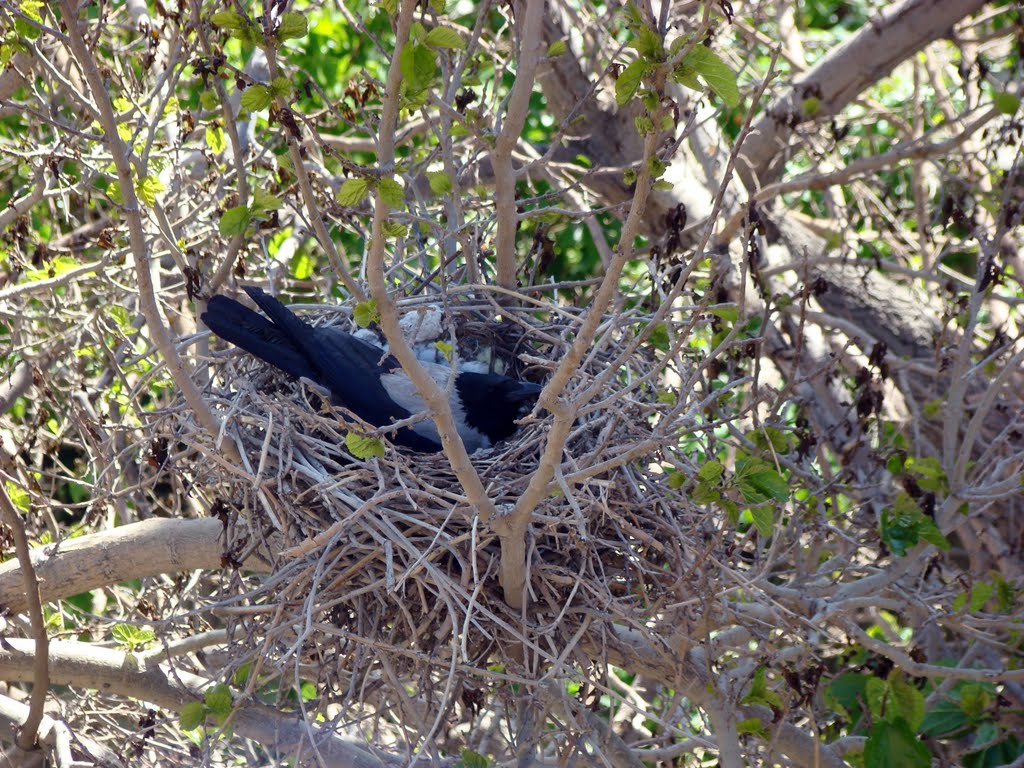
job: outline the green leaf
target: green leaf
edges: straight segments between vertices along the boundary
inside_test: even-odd
[[[765,726],[761,718],[755,717],[751,717],[738,722],[736,725],[737,731],[740,735],[751,735],[766,740],[770,738],[770,732]]]
[[[880,522],[880,535],[884,543],[898,556],[904,556],[908,550],[923,540],[947,551],[951,545],[931,519],[924,515],[914,500],[905,491],[900,491],[894,499],[892,507],[883,509]]]
[[[1003,91],[1000,91],[993,94],[993,102],[996,108],[1001,114],[1008,115],[1014,115],[1020,107],[1020,99],[1015,94]]]
[[[114,625],[111,631],[112,636],[117,643],[131,652],[155,640],[155,633],[153,629],[148,627],[139,627],[128,624],[119,623]]]
[[[219,225],[220,234],[225,237],[234,237],[243,234],[251,219],[252,214],[247,206],[236,206],[226,211],[221,218]]]
[[[204,723],[206,716],[206,710],[203,704],[197,701],[192,701],[184,705],[179,714],[179,725],[182,730],[189,731],[196,729]]]
[[[933,456],[919,458],[913,457],[909,457],[906,462],[907,470],[922,479],[926,479],[937,480],[945,482],[947,477],[939,459]],[[933,490],[938,488],[930,488],[927,490]]]
[[[216,28],[231,30],[240,30],[248,26],[248,22],[245,17],[238,13],[229,11],[224,11],[213,14],[211,18],[211,22]]]
[[[376,299],[367,299],[369,300],[357,304],[352,315],[359,328],[366,328],[372,323],[379,322],[379,316]]]
[[[695,487],[691,495],[692,500],[696,503],[701,505],[714,503],[720,501],[722,497],[721,492],[718,488],[716,483],[712,483],[708,481],[701,481]],[[732,520],[733,524],[735,524],[735,520]]]
[[[167,188],[157,177],[152,176],[148,176],[136,182],[136,193],[140,200],[148,206],[152,207],[156,202],[156,196]]]
[[[828,705],[835,709],[851,722],[857,722],[861,717],[864,703],[866,699],[865,691],[868,680],[875,679],[871,675],[864,673],[846,672],[833,679],[825,690],[825,700]]]
[[[400,209],[404,207],[404,197],[405,193],[404,186],[396,179],[392,177],[388,177],[381,180],[379,184],[379,191],[382,199],[390,208]]]
[[[758,533],[764,539],[771,538],[772,533],[775,529],[775,521],[770,507],[755,507],[750,510],[750,516]]]
[[[345,181],[339,191],[337,199],[339,204],[343,206],[349,207],[357,205],[364,200],[368,193],[369,189],[369,184],[368,180],[361,178],[353,178]]]
[[[881,721],[875,723],[869,732],[863,755],[865,768],[929,768],[931,764],[931,755],[926,745],[919,741],[914,733],[904,721],[893,723]]]
[[[675,471],[668,476],[668,484],[671,489],[676,490],[680,489],[687,481],[687,476],[681,472]]]
[[[728,64],[710,49],[702,45],[697,45],[689,52],[684,60],[685,65],[692,68],[711,89],[730,109],[738,106],[740,100],[737,77]]]
[[[40,12],[44,4],[41,0],[21,0],[18,7],[21,13],[34,21],[42,23],[42,17]]]
[[[280,24],[277,30],[277,37],[281,42],[291,39],[303,38],[308,32],[308,22],[305,16],[299,13],[291,12],[282,14]]]
[[[668,352],[670,347],[670,341],[667,326],[663,323],[658,323],[651,331],[648,337],[649,343],[655,348],[663,352]]]
[[[213,110],[220,104],[218,94],[212,90],[204,90],[200,95],[200,106],[205,110]]]
[[[791,448],[787,435],[783,431],[774,427],[764,426],[749,432],[745,436],[761,450],[766,451],[770,449],[775,453],[782,454],[787,453]]]
[[[220,683],[206,690],[204,700],[208,714],[213,717],[219,722],[223,722],[231,713],[233,705],[233,697],[230,689],[225,683]]]
[[[803,99],[801,107],[804,116],[810,118],[816,115],[820,111],[821,105],[821,101],[819,98],[812,96],[808,96]]]
[[[718,481],[724,475],[724,466],[720,461],[714,460],[708,460],[698,470],[698,477],[702,480],[712,482]]]
[[[894,722],[896,718],[902,719],[909,726],[911,731],[916,732],[923,721],[925,712],[925,700],[921,691],[905,680],[901,674],[893,673],[888,680],[890,692],[891,707],[887,719]]]
[[[383,234],[387,237],[404,237],[408,232],[408,227],[404,224],[397,222],[389,221],[385,221],[382,226]]]
[[[456,49],[461,50],[466,48],[466,44],[461,35],[455,30],[448,27],[438,26],[430,30],[427,34],[424,40],[425,44],[434,48],[445,49]]]
[[[946,736],[950,736],[969,725],[971,721],[961,707],[955,702],[949,699],[943,699],[928,710],[923,721],[920,726],[920,731],[926,738],[940,738]]]
[[[977,612],[983,609],[985,605],[992,596],[994,589],[992,585],[986,582],[978,582],[970,589],[969,612]],[[968,604],[967,594],[961,593],[954,600],[953,606],[956,611],[962,611]]]
[[[346,446],[351,454],[356,458],[364,460],[370,458],[385,456],[385,448],[383,443],[380,439],[349,431],[346,435],[345,440]]]
[[[552,58],[563,55],[567,52],[567,43],[563,40],[558,40],[551,43],[548,48],[546,53],[547,57]]]
[[[997,699],[996,689],[989,683],[983,683],[962,681],[953,690],[959,700],[961,708],[966,715],[975,720],[984,715]]]
[[[429,185],[433,193],[440,196],[450,193],[453,188],[452,180],[446,172],[440,171],[432,171],[427,173]]]
[[[398,9],[398,0],[380,0],[380,6],[388,16],[396,16]]]
[[[226,148],[226,142],[223,129],[219,126],[215,125],[209,125],[205,131],[205,140],[208,147],[215,155],[223,152]]]
[[[656,402],[669,405],[675,405],[677,401],[676,393],[670,390],[661,390],[656,393]]]
[[[253,193],[253,202],[252,209],[254,214],[258,215],[265,212],[280,209],[283,204],[280,198],[273,194],[257,186]]]
[[[649,61],[659,62],[665,60],[665,53],[661,36],[653,29],[645,25],[637,29],[637,34],[630,42],[630,46],[636,49],[641,58],[647,59]]]
[[[244,109],[255,112],[263,110],[270,106],[273,98],[272,93],[269,87],[262,85],[255,85],[246,89],[241,96],[240,103]]]
[[[642,59],[638,59],[627,66],[619,75],[615,83],[616,103],[621,107],[631,100],[639,87],[644,76],[648,73],[650,64]]]
[[[486,757],[468,749],[464,749],[461,754],[458,762],[455,768],[490,768],[490,763]]]
[[[439,340],[434,343],[434,347],[442,353],[447,360],[451,361],[454,349],[452,343]]]
[[[278,76],[271,82],[270,87],[271,97],[288,98],[292,92],[291,80],[283,76]]]
[[[642,114],[634,118],[634,125],[637,132],[641,137],[647,137],[655,132],[655,128],[652,118],[647,114]]]
[[[296,251],[291,258],[289,266],[292,276],[298,280],[306,280],[314,275],[316,264],[316,260],[307,251]]]
[[[951,543],[942,533],[934,521],[927,517],[923,517],[919,523],[918,534],[921,539],[937,547],[943,551],[949,551],[951,548]]]
[[[760,503],[769,499],[774,499],[781,502],[787,501],[789,497],[789,486],[785,479],[775,470],[774,466],[754,457],[737,461],[736,477],[739,489],[748,503]]]
[[[702,91],[702,86],[695,70],[691,67],[681,63],[672,73],[672,79],[688,88],[697,91]]]
[[[782,699],[777,693],[768,688],[766,676],[767,668],[762,666],[757,669],[751,683],[751,690],[741,699],[741,704],[758,705],[763,705],[776,710],[781,710],[784,706]]]
[[[400,55],[399,64],[407,88],[414,92],[418,92],[428,87],[431,83],[437,68],[436,61],[436,53],[425,45],[407,42]]]
[[[3,41],[4,45],[0,49],[6,49],[12,41],[16,47],[21,42],[18,38],[30,41],[38,40],[42,30],[20,18],[14,18],[14,29],[15,35],[9,37]],[[20,11],[29,18],[37,22],[42,22],[42,16],[39,12],[43,5],[42,0],[22,0],[18,5]]]

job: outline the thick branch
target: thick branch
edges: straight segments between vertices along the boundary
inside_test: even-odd
[[[128,580],[188,570],[221,568],[223,555],[222,524],[216,519],[152,519],[114,529],[32,549],[30,555],[39,583],[41,600],[47,602]],[[12,559],[0,565],[0,607],[11,613],[23,612],[28,605],[19,561]],[[247,562],[246,567],[256,569],[266,568],[257,562]]]
[[[985,0],[906,0],[885,10],[844,44],[837,47],[792,84],[788,91],[774,101],[755,124],[753,132],[743,149],[737,169],[747,189],[752,191],[775,181],[782,174],[787,156],[785,150],[794,135],[796,127],[813,118],[804,111],[804,99],[816,98],[813,120],[822,120],[836,114],[868,87],[890,73],[896,65],[931,42],[949,33],[957,21],[985,6]]]
[[[171,670],[165,665],[141,666],[137,657],[120,651],[77,642],[54,642],[49,650],[53,683],[106,691],[150,702],[168,710],[179,711],[185,704],[199,699],[202,692],[212,681],[180,669]],[[262,706],[242,705],[232,712],[231,723],[237,734],[260,743],[282,756],[310,753],[310,736],[315,739],[317,751],[324,764],[341,768],[377,768],[398,763],[398,759],[383,759],[372,754],[363,745],[323,731],[299,719]],[[0,679],[31,681],[32,642],[10,637],[0,649]]]

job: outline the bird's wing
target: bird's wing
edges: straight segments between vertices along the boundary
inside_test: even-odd
[[[246,292],[273,322],[275,326],[306,359],[313,373],[306,375],[329,389],[334,402],[345,407],[374,426],[383,427],[422,411],[422,400],[415,410],[407,407],[408,399],[394,397],[385,382],[397,378],[408,380],[400,371],[399,363],[377,347],[337,328],[315,328],[302,320],[276,299],[257,288],[247,288]],[[413,427],[413,431],[403,428],[395,433],[396,442],[419,451],[429,452],[438,450],[440,441],[432,422],[427,420]]]

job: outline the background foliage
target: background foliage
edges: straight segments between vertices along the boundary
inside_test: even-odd
[[[6,561],[0,569],[0,600],[6,608],[0,704],[12,761],[23,761],[37,739],[55,762],[182,764],[291,760],[343,765],[457,764],[1000,766],[1020,764],[1024,366],[1020,319],[1024,200],[1019,99],[1024,18],[1010,2],[496,2],[44,4],[0,1],[0,461]],[[240,390],[258,371],[214,351],[196,320],[205,298],[243,284],[271,285],[297,304],[335,303],[397,344],[389,320],[433,300],[468,324],[500,319],[525,331],[508,362],[549,385],[540,414],[494,459],[451,453],[421,467],[372,436],[374,451],[311,448],[312,427],[270,449],[268,415],[308,426],[313,416],[293,387],[283,401]],[[424,540],[374,527],[399,510],[359,505],[388,490],[384,477],[421,488]],[[360,614],[350,584],[333,595],[347,612],[304,601],[328,582],[320,567],[335,557],[335,574],[361,570]],[[412,577],[407,594],[394,590],[392,546],[409,568],[444,549],[448,573]],[[294,482],[288,445],[320,458],[323,476]],[[315,538],[359,509],[345,544]],[[365,495],[329,496],[347,483]]]

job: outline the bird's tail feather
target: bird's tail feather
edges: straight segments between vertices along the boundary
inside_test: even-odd
[[[294,314],[290,309],[274,297],[257,287],[245,287],[245,291],[248,295],[267,316],[273,324],[291,339],[293,346],[299,349],[311,350],[316,348],[315,332],[314,328]]]
[[[201,316],[202,320],[216,335],[295,377],[316,378],[316,373],[297,345],[291,334],[274,318],[277,324],[268,320],[240,303],[225,296],[215,295],[208,302],[207,309]],[[273,302],[297,323],[302,323],[278,302],[260,291],[262,299],[267,299]],[[254,295],[254,300],[266,311],[263,301],[258,301]]]

